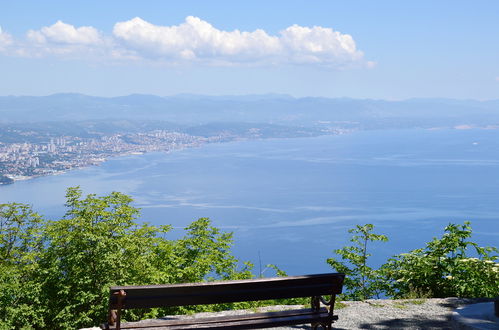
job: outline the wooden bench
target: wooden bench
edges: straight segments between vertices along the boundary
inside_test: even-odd
[[[116,286],[110,288],[110,298],[108,323],[102,325],[102,329],[144,329],[148,328],[161,329],[252,329],[301,324],[311,324],[314,329],[320,326],[326,329],[331,329],[332,322],[338,318],[333,313],[335,295],[341,293],[344,278],[344,274],[334,273],[324,274],[229,281],[165,285],[127,286]],[[121,310],[128,309],[149,308],[239,302],[298,297],[311,297],[311,308],[262,313],[249,313],[236,315],[216,317],[162,320],[154,320],[154,322],[132,322],[120,324]],[[322,295],[331,295],[330,300],[326,302]],[[321,302],[329,307],[321,306]]]

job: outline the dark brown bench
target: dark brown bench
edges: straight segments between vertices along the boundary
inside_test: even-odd
[[[109,318],[108,323],[103,325],[102,329],[145,329],[149,328],[160,329],[251,329],[302,324],[311,324],[314,329],[320,326],[326,329],[331,329],[332,322],[338,318],[333,313],[335,296],[342,292],[344,274],[334,273],[324,274],[229,281],[165,285],[127,286],[116,286],[110,288]],[[239,302],[299,297],[311,297],[311,308],[262,313],[248,313],[236,315],[216,317],[162,320],[156,320],[152,322],[132,322],[120,324],[121,310],[129,309],[165,307]],[[323,295],[331,295],[330,301],[325,301]],[[329,307],[321,306],[321,302]]]

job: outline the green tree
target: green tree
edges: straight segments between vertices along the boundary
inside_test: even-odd
[[[230,250],[232,243],[232,233],[223,233],[217,228],[211,226],[209,218],[201,218],[189,225],[186,229],[188,234],[175,242],[173,254],[176,259],[173,264],[179,269],[175,272],[175,282],[180,283],[197,282],[202,281],[210,274],[212,278],[229,279],[233,278],[236,271],[237,261],[235,257],[230,254]]]
[[[386,236],[373,233],[372,231],[374,227],[371,223],[362,226],[358,225],[347,232],[354,234],[350,240],[354,244],[333,251],[340,256],[342,261],[332,258],[327,259],[327,263],[338,272],[346,274],[344,285],[347,292],[343,295],[344,299],[359,300],[363,300],[371,298],[380,294],[382,290],[381,275],[378,271],[368,266],[367,261],[371,254],[368,253],[368,242],[384,241],[388,240]]]
[[[132,200],[129,196],[116,192],[100,197],[93,194],[84,197],[79,186],[67,189],[66,215],[61,219],[54,221],[44,220],[24,204],[1,204],[0,210],[0,329],[14,329],[26,327],[38,329],[68,329],[95,325],[106,320],[109,288],[114,285],[129,285],[179,283],[217,279],[236,279],[252,277],[250,263],[242,271],[237,271],[237,261],[231,253],[232,234],[223,232],[212,226],[209,219],[203,217],[189,225],[183,238],[176,240],[168,239],[170,226],[153,226],[146,223],[138,223],[139,210],[132,205]],[[172,312],[188,312],[186,308],[179,310],[157,309],[126,312],[123,317],[128,320],[157,316]],[[205,308],[213,311],[221,306]]]
[[[93,324],[96,320],[106,320],[107,289],[112,285],[140,284],[149,283],[154,280],[156,273],[153,260],[157,257],[152,253],[160,238],[158,234],[168,232],[168,227],[157,228],[146,224],[138,225],[135,221],[140,211],[131,205],[132,199],[116,191],[105,197],[98,197],[93,194],[83,197],[80,189],[76,187],[67,190],[67,213],[62,220],[48,222],[45,231],[45,238],[48,244],[45,252],[40,260],[41,271],[39,280],[43,285],[44,300],[48,308],[47,322],[50,327],[68,328]]]
[[[40,300],[41,286],[33,277],[40,271],[38,261],[43,249],[44,243],[42,237],[43,220],[29,205],[16,203],[0,204],[0,329],[21,328],[32,326],[45,327],[43,318],[44,308]]]

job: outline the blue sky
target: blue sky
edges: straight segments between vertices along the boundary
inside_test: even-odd
[[[499,99],[499,1],[331,1],[99,1],[1,1],[0,5],[0,95],[44,95],[63,92],[77,92],[91,95],[110,96],[143,93],[163,96],[184,93],[219,95],[236,94],[284,93],[299,97],[310,96],[396,99],[418,97],[440,97],[466,99]]]

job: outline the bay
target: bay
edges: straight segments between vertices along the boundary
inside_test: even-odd
[[[255,262],[255,272],[265,271],[265,264],[272,263],[293,275],[331,271],[326,262],[334,250],[348,244],[348,230],[357,224],[374,223],[377,232],[389,236],[390,242],[372,244],[372,265],[378,265],[392,255],[421,247],[434,236],[441,235],[446,224],[470,220],[474,229],[473,239],[480,244],[496,246],[499,239],[499,131],[480,129],[461,130],[449,129],[433,130],[413,129],[401,130],[360,131],[350,134],[309,138],[256,140],[216,144],[169,153],[154,153],[113,158],[99,166],[75,170],[61,175],[38,178],[0,187],[0,202],[26,202],[48,218],[57,219],[64,214],[65,189],[79,184],[85,193],[106,194],[114,190],[131,195],[142,212],[141,220],[156,224],[172,224],[171,238],[176,238],[183,234],[183,228],[198,217],[209,217],[217,227],[234,233],[235,244],[233,250],[238,260]]]

